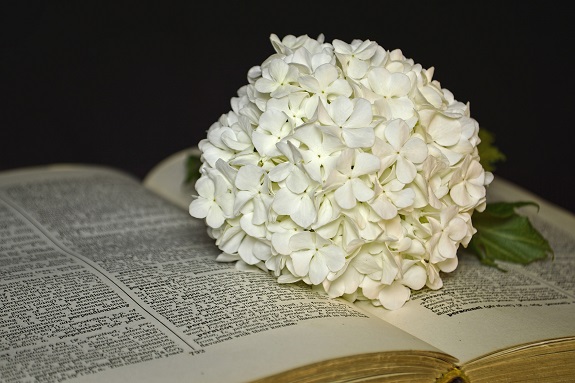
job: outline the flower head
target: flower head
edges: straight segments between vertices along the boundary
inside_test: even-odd
[[[316,40],[305,35],[280,37],[271,34],[270,40],[275,53],[248,72],[248,82],[231,101],[231,110],[212,125],[199,145],[202,155],[201,175],[196,184],[197,195],[189,208],[191,216],[204,219],[222,254],[218,259],[256,266],[271,273],[282,283],[302,281],[335,297],[370,300],[374,304],[390,309],[399,309],[410,297],[411,291],[423,288],[441,289],[441,274],[456,269],[458,247],[467,245],[475,231],[471,219],[473,212],[484,208],[486,189],[494,177],[482,168],[477,151],[479,125],[470,115],[469,105],[458,101],[433,78],[433,68],[425,69],[397,49],[388,51],[373,41],[353,40],[350,44],[339,40],[327,44],[321,34]]]

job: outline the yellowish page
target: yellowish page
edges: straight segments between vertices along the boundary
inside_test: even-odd
[[[0,287],[2,303],[0,307],[0,381],[15,383],[32,381],[181,382],[245,382],[311,363],[358,353],[404,350],[439,350],[395,327],[356,309],[346,302],[323,297],[302,286],[279,284],[266,273],[237,271],[232,264],[215,262],[218,252],[203,223],[189,216],[187,212],[146,189],[135,179],[109,169],[67,166],[8,172],[0,176]]]
[[[575,216],[503,180],[496,179],[490,187],[488,200],[529,201],[537,202],[540,206],[539,212],[533,207],[522,208],[521,212],[530,216],[531,221],[551,243],[555,253],[555,258],[536,262],[526,266],[504,263],[500,266],[508,272],[502,272],[494,268],[482,265],[473,255],[460,251],[460,264],[454,272],[443,276],[445,286],[438,291],[424,290],[413,294],[412,299],[401,310],[387,311],[363,303],[359,305],[386,321],[422,339],[455,356],[462,361],[468,361],[493,351],[519,344],[551,338],[575,336]]]
[[[186,210],[188,210],[190,204],[193,199],[194,190],[193,183],[185,184],[184,180],[187,173],[186,164],[187,157],[191,154],[199,157],[200,153],[198,149],[194,147],[173,154],[159,163],[149,171],[143,181],[144,186],[180,207]]]

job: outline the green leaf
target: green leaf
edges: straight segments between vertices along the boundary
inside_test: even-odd
[[[201,162],[200,157],[192,154],[190,154],[187,159],[186,164],[186,176],[184,180],[184,184],[194,183],[200,176],[200,170]]]
[[[494,140],[494,135],[489,131],[483,128],[479,128],[479,134],[480,142],[478,146],[477,145],[478,153],[480,158],[480,162],[484,169],[491,172],[495,170],[495,162],[506,161],[506,156],[493,144]]]
[[[517,214],[514,209],[525,206],[539,206],[533,202],[500,202],[488,204],[483,212],[474,212],[472,219],[473,225],[477,230],[467,248],[476,255],[484,264],[499,268],[496,261],[504,261],[523,264],[527,264],[537,260],[545,259],[549,255],[553,255],[553,250],[547,240],[532,225],[528,218]]]
[[[516,215],[515,209],[526,206],[535,206],[539,210],[539,205],[534,202],[524,201],[518,202],[505,202],[491,203],[487,204],[485,210],[481,213],[477,214],[481,216],[486,216],[486,214],[502,218],[507,218]]]

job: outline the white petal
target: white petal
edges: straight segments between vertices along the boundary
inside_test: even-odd
[[[240,255],[234,254],[234,255],[223,252],[219,254],[216,259],[217,262],[233,262],[237,261],[241,259],[239,256]]]
[[[235,216],[239,215],[241,209],[253,198],[254,194],[250,191],[243,191],[241,190],[236,193],[236,198],[234,202],[233,213]]]
[[[269,93],[276,89],[278,86],[277,82],[264,78],[259,78],[255,83],[255,87],[258,92],[265,93]]]
[[[275,145],[279,141],[277,137],[257,131],[252,132],[252,138],[254,146],[260,155],[265,156],[273,156],[281,154]]]
[[[375,281],[370,278],[364,278],[362,282],[361,281],[361,286],[363,295],[369,299],[378,299],[379,294],[382,288],[382,285],[378,282]]]
[[[310,178],[315,181],[319,183],[320,182],[322,182],[322,178],[321,165],[319,161],[312,161],[303,165],[305,170]]]
[[[366,61],[355,59],[351,59],[353,60],[350,60],[347,72],[349,76],[355,79],[360,79],[366,74],[367,70],[369,67],[369,63]]]
[[[341,96],[338,97],[329,105],[330,115],[335,123],[335,124],[339,126],[343,126],[354,110],[354,106],[351,100],[346,97]]]
[[[320,90],[320,86],[319,82],[315,77],[310,75],[308,75],[300,77],[298,81],[301,87],[307,91],[314,93],[318,92]]]
[[[468,194],[475,199],[479,200],[480,199],[484,197],[486,193],[486,190],[482,183],[481,185],[477,185],[471,182],[467,182],[466,185],[466,189]]]
[[[399,208],[405,208],[410,206],[414,203],[415,197],[415,191],[411,188],[408,188],[395,192],[392,193],[393,197],[393,201],[395,205]]]
[[[333,120],[333,118],[327,108],[324,104],[323,102],[318,102],[317,109],[317,116],[318,122],[325,126],[335,125],[339,125],[338,123]],[[351,110],[353,107],[350,101],[348,107],[350,110],[349,114],[350,112],[351,114]],[[347,100],[346,96],[342,98]],[[333,105],[333,103],[329,105]],[[347,118],[347,116],[344,117]]]
[[[424,266],[414,265],[408,269],[403,275],[401,282],[405,285],[414,290],[418,290],[422,288],[425,284],[427,279],[427,274]]]
[[[272,60],[269,66],[269,70],[270,74],[275,80],[279,81],[283,81],[286,77],[287,74],[289,70],[289,65],[282,60],[280,59],[276,59]]]
[[[279,132],[281,127],[288,121],[287,115],[283,111],[275,109],[269,109],[261,115],[259,121],[261,130],[264,130],[275,134]]]
[[[223,214],[225,218],[232,218],[233,216],[234,197],[232,193],[228,192],[227,193],[216,196],[215,203],[222,210],[222,214]]]
[[[351,183],[354,197],[359,201],[364,202],[372,199],[375,194],[375,192],[362,181],[359,179],[353,179],[349,181]]]
[[[252,221],[253,213],[249,213],[251,214],[246,214],[241,217],[240,222],[240,227],[249,235],[256,238],[261,238],[265,237],[266,231],[265,226],[261,225],[254,225]]]
[[[439,144],[443,146],[449,146],[457,144],[460,139],[461,135],[461,126],[458,120],[450,118],[438,113],[434,117],[429,127],[428,126],[428,131],[435,141]]]
[[[196,218],[204,218],[207,216],[210,209],[213,203],[214,202],[201,197],[200,198],[194,199],[191,203],[189,207],[189,211],[190,215]]]
[[[374,256],[365,253],[361,253],[353,259],[353,265],[359,272],[363,274],[368,275],[375,273],[381,272],[381,268],[376,261]]]
[[[268,260],[271,256],[271,249],[268,243],[258,240],[253,241],[255,242],[253,246],[253,254],[259,259],[263,261],[264,261]]]
[[[211,167],[215,167],[218,160],[227,161],[232,157],[233,153],[231,150],[224,150],[216,147],[208,142],[202,150],[202,157]]]
[[[356,204],[356,199],[353,193],[352,184],[348,181],[343,185],[336,190],[334,194],[335,199],[339,206],[345,209],[349,209],[353,208]]]
[[[381,282],[387,285],[391,285],[397,276],[399,272],[399,266],[395,260],[392,254],[385,248],[381,254],[381,258],[383,262],[382,267]]]
[[[389,71],[382,67],[375,67],[377,68],[372,68],[369,72],[367,77],[369,85],[374,92],[380,95],[386,94],[386,87],[387,79],[390,75]]]
[[[302,280],[300,279],[302,278],[294,276],[290,274],[283,274],[279,276],[277,280],[279,284],[286,283],[295,283]]]
[[[391,203],[388,198],[384,195],[381,195],[369,204],[373,209],[377,215],[378,215],[383,219],[391,219],[397,215],[397,209],[394,204]]]
[[[263,169],[253,165],[247,165],[240,168],[237,174],[235,181],[235,185],[238,189],[242,190],[253,191],[258,190],[261,184],[261,177],[265,172]]]
[[[340,270],[345,264],[345,253],[343,249],[339,246],[333,245],[328,245],[330,246],[325,246],[320,249],[319,252],[325,260],[326,265],[331,272],[336,272]]]
[[[442,257],[446,259],[455,257],[456,255],[457,248],[454,242],[446,234],[442,234],[440,238],[438,245],[438,250]]]
[[[315,285],[322,283],[325,279],[329,272],[325,262],[324,258],[316,254],[311,260],[309,266],[309,277],[312,284]]]
[[[401,156],[398,156],[396,163],[396,174],[397,178],[401,183],[408,184],[412,182],[416,176],[417,172],[415,165],[411,162],[405,159]]]
[[[337,169],[341,174],[346,179],[349,171],[353,164],[354,157],[356,150],[348,148],[342,151],[337,161]]]
[[[456,217],[449,222],[448,228],[449,236],[452,240],[456,241],[460,241],[466,236],[468,231],[468,227],[466,223],[462,218]]]
[[[322,134],[320,130],[314,125],[304,125],[297,128],[294,132],[293,137],[300,141],[304,143],[312,150],[316,148],[321,148],[322,144]]]
[[[458,258],[454,257],[438,263],[437,265],[441,271],[448,273],[451,272],[457,268],[458,262]]]
[[[310,249],[315,246],[315,241],[314,234],[308,231],[304,231],[291,236],[289,244],[290,248],[294,251],[298,251],[304,249]]]
[[[352,172],[353,176],[356,177],[363,175],[375,173],[380,170],[380,166],[381,162],[377,156],[367,153],[361,152],[356,155],[354,163],[354,168]]]
[[[353,93],[353,90],[349,83],[344,79],[336,79],[338,80],[333,81],[328,88],[329,94],[340,95],[342,95],[348,97]]]
[[[293,164],[292,165],[290,162],[287,162],[279,164],[269,171],[268,176],[271,181],[275,182],[279,182],[285,180],[291,172]]]
[[[206,176],[202,176],[195,182],[194,188],[200,196],[208,199],[212,199],[215,193],[215,187],[214,183],[212,179]]]
[[[373,128],[369,127],[364,127],[360,128],[344,128],[342,131],[342,137],[346,145],[347,145],[351,148],[355,148],[370,147],[374,144],[375,140],[375,134]]]
[[[286,186],[293,192],[297,194],[303,193],[310,185],[311,181],[306,175],[300,168],[294,166],[291,173],[288,177],[286,181]]]
[[[289,246],[289,242],[294,233],[293,231],[287,231],[283,233],[273,233],[271,240],[272,244],[275,249],[279,254],[288,255],[290,254],[292,250]]]
[[[221,209],[216,204],[212,204],[211,208],[210,208],[206,217],[206,224],[212,228],[218,228],[225,222],[225,218],[222,213]]]
[[[468,193],[464,183],[458,183],[452,187],[450,191],[450,195],[454,202],[463,207],[468,206],[472,203],[472,201]]]
[[[488,185],[492,183],[493,182],[494,176],[492,172],[485,172],[485,174],[484,185]]]
[[[438,268],[433,266],[434,265],[430,265],[428,268],[428,281],[426,284],[429,288],[435,290],[439,289],[443,286],[443,282],[439,273],[439,272]]]
[[[410,161],[414,163],[420,163],[424,162],[428,155],[428,149],[426,144],[420,138],[412,137],[404,144],[401,150],[401,155]]]
[[[359,128],[371,125],[372,119],[372,113],[371,104],[367,99],[360,98],[355,102],[353,111],[344,126],[350,128]]]
[[[273,197],[264,195],[265,194],[259,194],[258,198],[254,198],[254,216],[253,221],[255,225],[260,225],[271,220],[269,215],[270,211],[269,207]]]
[[[320,85],[320,86],[324,86],[328,85],[334,81],[338,78],[338,73],[337,68],[333,65],[328,63],[322,65],[317,68],[314,74]]]
[[[314,226],[320,227],[332,221],[335,217],[335,210],[330,199],[324,198],[319,207],[317,214],[317,218]]]
[[[392,285],[384,287],[380,292],[378,297],[380,301],[384,308],[391,310],[395,310],[401,308],[410,297],[410,289],[407,287],[396,281]]]
[[[387,85],[388,91],[387,95],[392,96],[403,96],[407,95],[411,88],[411,82],[408,76],[402,73],[391,73],[391,75],[389,76]]]
[[[238,171],[225,161],[222,159],[218,159],[215,164],[215,166],[220,173],[230,184],[234,184],[235,183],[235,179]]]
[[[241,243],[238,249],[238,252],[243,261],[248,264],[253,265],[261,261],[253,252],[254,247],[256,240],[253,238],[246,236]]]
[[[441,155],[445,156],[448,161],[449,165],[454,165],[459,162],[464,155],[464,154],[455,151],[441,146],[436,147],[442,153],[438,155],[441,156]]]
[[[272,204],[272,209],[277,213],[281,215],[290,215],[299,204],[299,196],[293,193],[286,188],[279,190],[275,195]]]
[[[428,86],[424,87],[419,89],[419,90],[425,99],[432,105],[437,108],[441,107],[443,101],[441,96],[436,89],[435,89],[431,87]]]
[[[245,142],[236,136],[232,131],[228,130],[227,131],[223,133],[221,138],[225,145],[232,149],[237,151],[241,151],[246,149],[250,146],[249,142]]]
[[[414,116],[415,112],[414,110],[415,108],[413,102],[407,97],[403,97],[399,98],[394,98],[385,100],[392,115],[387,117],[392,118],[398,118],[406,121]]]
[[[315,208],[314,204],[309,195],[303,194],[297,204],[295,204],[294,209],[290,215],[293,221],[303,228],[307,228],[316,221],[317,216],[317,212]]]
[[[294,268],[295,273],[299,276],[303,277],[307,275],[310,267],[310,262],[315,253],[315,250],[302,250],[300,251],[294,252],[291,254],[291,258]]]
[[[214,195],[215,193],[216,197],[224,194],[228,194],[229,189],[230,185],[226,178],[218,171],[217,170],[213,170],[213,176],[212,178],[214,182],[215,188]]]
[[[385,128],[384,133],[386,139],[395,150],[398,151],[400,150],[409,137],[409,128],[403,120],[397,119],[389,122]]]

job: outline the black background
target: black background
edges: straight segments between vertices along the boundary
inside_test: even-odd
[[[94,163],[118,167],[142,178],[154,165],[174,152],[196,145],[211,124],[230,109],[229,101],[246,82],[247,70],[274,53],[268,38],[272,32],[280,36],[305,34],[315,38],[322,32],[327,42],[338,39],[348,42],[357,39],[375,41],[389,51],[397,48],[425,68],[435,67],[435,78],[460,101],[471,103],[471,114],[481,126],[495,133],[496,145],[508,156],[505,162],[498,165],[495,173],[575,213],[574,96],[573,38],[568,9],[550,2],[518,2],[381,1],[307,2],[198,2],[83,1],[3,2],[0,8],[1,47],[0,108],[0,170],[59,162]]]

